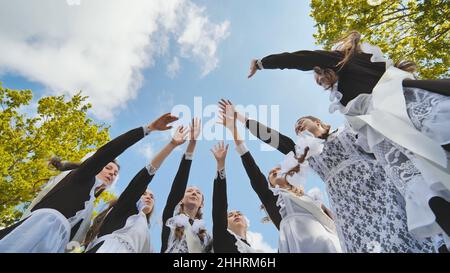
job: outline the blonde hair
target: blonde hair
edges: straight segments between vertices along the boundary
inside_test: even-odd
[[[344,54],[344,58],[336,65],[341,67],[340,68],[340,69],[347,64],[351,57],[356,53],[360,53],[361,51],[360,41],[361,39],[361,34],[357,31],[353,30],[348,33],[335,42],[334,50],[337,51],[341,52]]]

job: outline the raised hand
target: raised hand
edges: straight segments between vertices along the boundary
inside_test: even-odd
[[[172,128],[172,126],[169,126],[169,124],[179,119],[177,118],[179,117],[174,116],[169,113],[166,113],[158,118],[148,125],[148,128],[152,131],[163,131],[168,130]]]
[[[221,141],[211,149],[211,151],[213,154],[217,162],[217,164],[218,170],[223,169],[225,165],[225,161],[229,146],[229,144],[228,143],[225,147],[223,141]]]
[[[55,156],[51,158],[48,163],[48,166],[52,166],[58,170],[61,170],[63,167],[63,163],[59,157],[58,157]]]
[[[190,127],[189,140],[192,141],[196,141],[198,138],[200,134],[201,130],[201,120],[198,118],[193,118]]]
[[[257,71],[258,70],[257,61],[258,60],[254,59],[251,62],[250,69],[249,73],[248,78],[251,78]]]
[[[218,103],[219,109],[220,114],[223,116],[223,115],[227,115],[231,117],[236,113],[237,120],[245,124],[246,120],[246,118],[236,110],[236,108],[232,103],[230,100],[221,99]]]
[[[222,125],[228,129],[233,133],[236,131],[237,127],[236,123],[237,117],[237,113],[235,112],[230,115],[227,113],[225,113],[221,112],[219,118],[218,123]]]
[[[180,125],[176,130],[172,138],[171,143],[177,146],[181,145],[186,142],[186,139],[189,132],[184,126]]]

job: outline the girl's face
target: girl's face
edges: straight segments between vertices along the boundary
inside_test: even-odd
[[[304,131],[308,131],[316,137],[318,137],[322,135],[324,130],[322,126],[321,125],[320,121],[313,121],[310,119],[306,118],[302,118],[296,123],[295,130],[296,134],[298,135]]]
[[[322,86],[323,82],[322,84],[322,80],[323,76],[319,75],[318,73],[314,73],[314,78],[316,82],[318,85]]]
[[[233,211],[229,212],[227,217],[228,223],[228,228],[229,228],[234,231],[236,229],[243,228],[247,228],[248,226],[248,224],[243,214],[239,211]]]
[[[119,173],[119,169],[117,165],[113,162],[110,162],[99,172],[96,177],[101,180],[103,181],[106,186],[110,186],[114,181],[117,177]]]
[[[141,200],[145,203],[146,206],[143,213],[148,214],[153,211],[154,205],[154,196],[152,192],[148,190],[141,196]]]
[[[185,194],[182,200],[182,203],[186,206],[193,206],[197,208],[201,208],[203,205],[203,195],[201,191],[196,187],[188,187],[185,192]]]
[[[269,183],[270,183],[272,187],[279,186],[280,188],[284,188],[287,187],[288,183],[286,179],[283,175],[280,175],[281,168],[279,167],[274,167],[269,173]]]

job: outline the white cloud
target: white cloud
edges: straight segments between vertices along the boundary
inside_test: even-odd
[[[215,23],[210,21],[206,14],[205,9],[196,5],[189,0],[135,0],[131,1],[119,0],[101,0],[81,1],[79,5],[70,5],[65,1],[44,0],[38,1],[18,0],[12,1],[0,0],[2,8],[0,10],[0,53],[0,72],[11,72],[19,74],[30,80],[41,83],[55,94],[72,94],[80,90],[90,97],[97,118],[111,119],[118,111],[125,108],[127,101],[136,97],[142,81],[142,69],[154,65],[156,57],[167,53],[172,40],[182,56],[198,62],[201,68],[201,75],[206,75],[216,68],[218,63],[217,50],[218,44],[227,37],[229,30],[229,21]]]
[[[139,153],[144,156],[147,160],[148,161],[154,158],[155,152],[153,147],[151,143],[144,143],[146,144],[141,144],[139,148]]]
[[[216,56],[218,41],[225,39],[229,34],[229,21],[225,21],[218,25],[211,24],[206,16],[204,16],[204,9],[195,5],[190,5],[187,14],[186,27],[178,39],[178,42],[182,49],[182,54],[187,57],[191,56],[199,59],[202,63],[202,76],[206,75],[218,66],[218,59]]]
[[[266,242],[265,242],[263,237],[261,233],[254,232],[248,231],[247,234],[247,239],[250,244],[254,249],[262,251],[266,253],[276,253],[277,251],[278,250],[273,248]]]
[[[178,57],[174,57],[170,63],[168,64],[167,69],[166,71],[168,76],[172,79],[175,78],[178,73],[180,69],[180,65]]]

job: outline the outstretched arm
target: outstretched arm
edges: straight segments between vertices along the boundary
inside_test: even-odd
[[[173,116],[169,113],[167,113],[158,118],[147,126],[136,128],[114,139],[98,149],[96,153],[85,161],[74,171],[74,175],[78,175],[84,177],[92,177],[98,174],[108,163],[112,161],[128,148],[153,131],[163,131],[171,128],[172,127],[167,125],[179,118]],[[89,179],[78,179],[74,181],[84,182],[89,181]]]
[[[192,160],[193,153],[195,149],[197,139],[200,133],[201,125],[199,119],[193,119],[190,129],[185,133],[182,128],[178,135],[175,135],[172,140],[175,144],[182,145],[186,140],[185,138],[189,132],[189,143],[185,154],[184,154],[175,177],[163,211],[163,225],[161,237],[161,253],[164,253],[167,248],[170,232],[170,228],[166,226],[167,220],[172,217],[175,209],[178,204],[183,197],[186,189]]]
[[[291,53],[287,52],[269,55],[259,60],[255,59],[251,61],[250,70],[248,78],[251,78],[258,70],[265,69],[296,69],[306,71],[314,70],[312,69],[317,66],[325,68],[337,69],[337,65],[343,58],[343,54],[336,51],[331,51],[317,50],[313,51],[307,50],[296,51]]]
[[[117,203],[114,208],[113,212],[121,213],[124,211],[130,211],[131,208],[135,208],[138,201],[145,192],[154,175],[159,168],[163,162],[178,145],[176,141],[172,140],[166,145],[165,145],[149,164],[144,168],[139,171],[124,191],[120,196]],[[177,133],[183,134],[183,131],[179,129]]]
[[[252,187],[265,207],[272,221],[278,229],[282,218],[279,212],[280,208],[276,205],[277,201],[277,198],[269,188],[269,183],[264,175],[260,170],[250,153],[246,147],[243,139],[239,135],[237,131],[236,120],[237,113],[234,113],[234,118],[226,115],[222,115],[219,123],[223,124],[224,126],[232,132],[238,153],[241,155],[241,159],[243,164],[251,183]]]
[[[284,154],[288,154],[289,152],[294,151],[295,153],[295,142],[290,138],[282,134],[277,131],[265,126],[257,121],[250,119],[241,114],[236,110],[234,105],[228,100],[223,99],[218,103],[220,111],[222,116],[226,115],[231,116],[236,115],[237,120],[244,124],[249,131],[254,135],[267,144],[275,148]]]
[[[269,188],[269,183],[264,175],[259,168],[257,164],[251,154],[247,149],[244,144],[242,144],[236,148],[241,156],[242,163],[245,169],[250,180],[251,185],[254,190],[257,194],[260,200],[263,204],[270,218],[277,228],[279,229],[282,218],[279,211],[280,209],[276,204],[278,198],[277,198]]]
[[[236,241],[235,237],[228,232],[227,211],[228,207],[227,198],[227,190],[225,170],[225,160],[229,145],[224,146],[223,142],[221,142],[211,150],[217,162],[217,169],[216,176],[214,180],[212,213],[213,225],[213,248],[216,253],[223,253],[238,252],[235,245]]]

